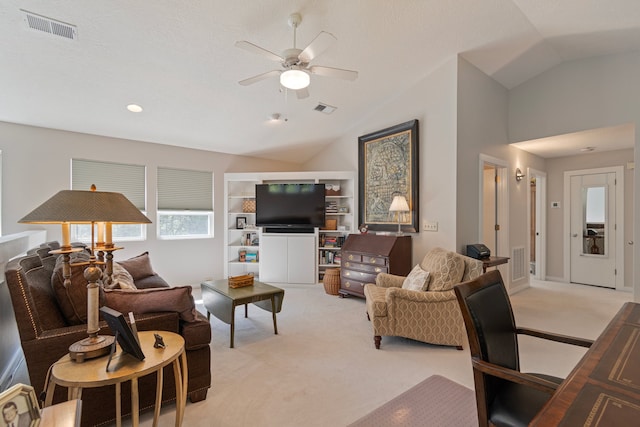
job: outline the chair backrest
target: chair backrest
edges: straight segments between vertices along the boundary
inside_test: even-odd
[[[454,287],[455,293],[459,303],[467,332],[472,357],[515,370],[519,370],[519,355],[515,321],[511,305],[500,272],[495,269],[473,280],[465,282]],[[480,413],[481,407],[492,403],[497,381],[502,381],[496,378],[484,375],[476,371],[474,377],[477,394],[484,393],[484,402],[478,402]]]

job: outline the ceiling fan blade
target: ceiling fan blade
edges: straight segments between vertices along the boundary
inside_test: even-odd
[[[308,69],[313,74],[329,77],[339,78],[354,81],[358,76],[358,72],[349,70],[329,67],[321,66],[313,66]]]
[[[281,70],[273,70],[268,72],[267,72],[239,81],[239,84],[244,86],[248,86],[249,85],[268,78],[277,76],[281,74]]]
[[[330,33],[322,31],[316,37],[299,55],[298,57],[302,62],[307,64],[311,62],[314,58],[327,49],[331,44],[337,40],[335,36]]]
[[[236,47],[243,49],[250,52],[264,56],[273,61],[279,62],[283,62],[284,58],[272,52],[258,46],[252,43],[245,41],[237,41],[235,44]]]
[[[303,99],[309,97],[309,92],[307,88],[303,88],[295,91],[296,93],[297,99]]]

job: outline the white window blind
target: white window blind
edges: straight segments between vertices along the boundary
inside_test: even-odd
[[[145,192],[146,181],[145,176],[145,166],[75,159],[72,159],[72,190],[90,190],[92,183],[96,185],[97,191],[105,191],[122,193],[128,199],[138,208],[142,211],[146,211]]]
[[[158,211],[163,210],[180,211],[184,210],[203,211],[213,211],[213,181],[212,172],[165,168],[158,168],[158,184],[157,188],[158,198]]]

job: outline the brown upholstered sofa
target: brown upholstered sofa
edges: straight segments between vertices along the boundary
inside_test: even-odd
[[[67,353],[70,344],[87,337],[86,324],[73,324],[66,318],[52,285],[57,256],[50,254],[49,250],[59,248],[58,242],[50,242],[30,251],[27,255],[8,261],[5,270],[6,283],[10,294],[31,384],[39,394],[44,390],[48,369],[54,362]],[[147,275],[136,282],[142,291],[121,290],[117,291],[107,291],[106,304],[116,309],[130,308],[134,312],[138,330],[163,330],[179,333],[184,337],[188,364],[188,396],[192,402],[204,400],[211,382],[210,365],[210,351],[211,327],[205,316],[195,310],[190,287],[171,288],[158,276]],[[115,419],[115,386],[83,390],[82,426],[105,424]],[[155,392],[155,375],[148,375],[139,380],[140,409],[152,408]],[[172,370],[169,365],[164,372],[163,402],[175,400],[175,389]],[[124,383],[122,389],[122,415],[130,413],[129,383]],[[66,389],[57,386],[54,402],[66,400]],[[148,298],[146,302],[153,301],[150,307],[135,309],[141,298]],[[101,334],[112,334],[105,322],[100,321]],[[154,286],[165,286],[163,290],[147,289]],[[185,302],[191,300],[190,309],[185,309]],[[140,294],[153,293],[153,299]],[[159,307],[167,307],[160,311],[150,311]]]
[[[476,278],[482,274],[482,262],[441,248],[434,248],[426,254],[420,265],[425,272],[429,272],[426,291],[402,289],[405,277],[383,273],[377,275],[375,284],[366,284],[364,290],[366,300],[367,316],[372,323],[375,347],[380,348],[381,336],[399,336],[437,345],[455,346],[461,350],[465,339],[465,330],[461,312],[453,288],[458,283]]]

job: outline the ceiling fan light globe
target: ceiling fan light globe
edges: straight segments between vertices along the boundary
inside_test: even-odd
[[[280,78],[280,82],[283,87],[293,90],[297,90],[305,88],[309,86],[310,82],[310,77],[308,73],[302,70],[295,69],[291,69],[285,71],[281,73]]]

